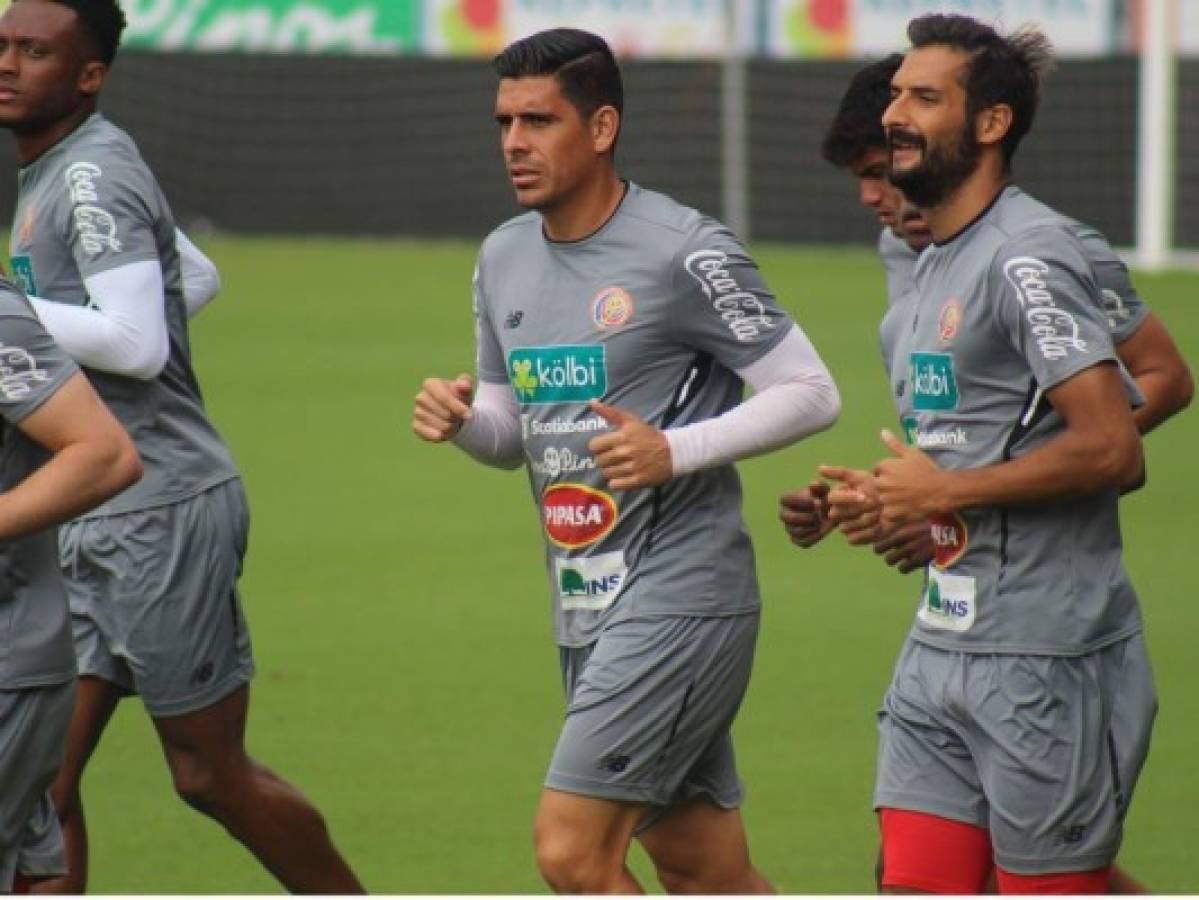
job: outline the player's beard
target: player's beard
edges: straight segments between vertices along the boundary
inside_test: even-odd
[[[938,206],[962,184],[977,168],[981,154],[981,146],[970,128],[963,128],[954,144],[935,144],[930,147],[926,140],[913,132],[894,128],[889,135],[889,141],[899,137],[906,145],[916,144],[923,150],[919,165],[903,171],[896,171],[888,161],[888,178],[917,208],[926,209]]]

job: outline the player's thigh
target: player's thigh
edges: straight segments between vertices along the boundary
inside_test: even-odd
[[[0,890],[11,891],[13,878],[17,872],[34,875],[58,874],[63,870],[62,841],[57,819],[47,792],[62,761],[67,728],[74,707],[74,682],[62,685],[0,692]]]
[[[568,710],[545,782],[549,788],[617,801],[666,806],[686,796],[695,774],[694,789],[729,805],[740,801],[740,786],[729,750],[712,755],[713,748],[722,749],[748,682],[757,630],[757,615],[721,618],[663,617],[622,621],[606,629],[589,651],[577,651],[582,665],[567,664]]]
[[[971,748],[964,736],[965,725],[960,716],[960,697],[953,695],[952,686],[961,682],[962,654],[945,651],[909,640],[902,649],[878,716],[879,743],[874,798],[874,808],[909,809],[984,828],[989,822],[989,808]]]
[[[718,884],[742,879],[751,865],[745,830],[739,809],[727,809],[715,804],[707,797],[696,797],[677,804],[664,812],[646,828],[638,832],[637,837],[660,872],[710,884]]]
[[[239,480],[232,480],[177,503],[106,519],[106,554],[102,559],[93,545],[87,558],[94,569],[105,568],[107,590],[103,601],[113,608],[109,650],[129,668],[134,688],[153,717],[178,716],[210,706],[247,682],[253,675],[252,648],[237,588],[248,532],[248,512]]]
[[[1147,750],[1156,702],[1142,642],[1139,635],[1082,657],[999,656],[974,660],[968,681],[975,721],[976,753],[991,811],[989,824],[997,866],[1018,876],[1101,870],[1113,863],[1121,841],[1124,814]]]

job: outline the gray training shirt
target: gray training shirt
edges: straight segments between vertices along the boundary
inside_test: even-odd
[[[948,469],[979,468],[1022,456],[1063,432],[1064,421],[1045,398],[1045,392],[1085,369],[1115,359],[1111,338],[1097,301],[1100,289],[1071,222],[1017,189],[1009,186],[975,222],[945,244],[929,246],[920,257],[914,274],[918,291],[910,339],[893,361],[892,382],[906,434],[939,465]],[[979,508],[935,519],[932,525],[936,554],[913,629],[913,638],[941,649],[1067,655],[1087,653],[1137,632],[1141,628],[1138,602],[1122,565],[1117,490],[1109,489],[1074,500],[1059,500],[1034,507]]]
[[[170,355],[164,370],[151,381],[85,369],[95,388],[132,437],[144,462],[143,479],[84,517],[123,513],[180,501],[238,475],[225,444],[208,421],[192,366],[173,216],[159,186],[129,136],[97,114],[19,172],[19,192],[11,243],[12,271],[28,294],[45,299],[82,305],[89,303],[84,279],[130,263],[158,260],[164,276],[166,317],[170,338]]]
[[[76,670],[67,601],[60,574],[56,529],[49,528],[0,544],[0,691],[59,684],[73,680]],[[6,280],[0,280],[0,491],[11,490],[47,460],[50,454],[14,426],[41,407],[79,368],[58,349],[37,319],[28,301]]]
[[[1102,233],[1091,226],[1063,217],[1064,222],[1081,244],[1084,252],[1093,269],[1100,291],[1102,306],[1114,344],[1121,344],[1133,335],[1150,313],[1133,285],[1128,269]],[[910,292],[914,289],[913,276],[918,254],[889,228],[883,228],[878,237],[878,252],[884,268],[888,305],[879,329],[879,345],[885,369],[889,374],[892,366],[892,355],[909,319]]]
[[[660,429],[717,417],[742,401],[743,384],[733,371],[756,361],[782,340],[794,324],[766,288],[755,265],[731,233],[719,223],[660,194],[630,184],[621,206],[596,234],[575,243],[554,243],[543,237],[541,215],[532,212],[509,221],[488,236],[480,251],[475,290],[479,378],[492,383],[510,383],[520,406],[525,455],[533,494],[540,507],[553,599],[556,639],[564,647],[592,643],[605,623],[640,615],[725,615],[755,610],[760,604],[750,539],[740,513],[741,489],[734,467],[726,465],[673,479],[658,488],[614,493],[598,470],[587,443],[610,427],[586,405],[594,398],[637,415]]]

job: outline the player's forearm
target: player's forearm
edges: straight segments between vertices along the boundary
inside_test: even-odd
[[[1108,489],[1120,489],[1139,478],[1142,461],[1139,441],[1105,430],[1083,434],[1067,430],[1040,447],[1017,459],[976,469],[940,470],[929,492],[937,507],[934,512],[949,513],[964,509],[994,506],[1012,506],[1033,505],[1072,499]]]
[[[477,461],[497,468],[512,469],[519,467],[523,461],[523,443],[520,427],[519,411],[508,385],[480,382],[472,407],[471,418],[465,421],[453,439],[453,443]]]
[[[176,246],[180,261],[181,276],[184,300],[188,318],[192,318],[199,312],[219,293],[221,285],[219,271],[215,265],[181,230],[176,229]]]
[[[752,457],[783,447],[828,428],[835,422],[840,412],[840,396],[831,376],[802,332],[794,327],[786,338],[760,360],[738,373],[757,393],[720,417],[664,431],[670,447],[673,472],[676,476]]]
[[[141,473],[141,464],[131,444],[114,439],[102,438],[71,444],[61,449],[42,466],[14,488],[0,495],[0,541],[7,541],[39,531],[87,512],[137,480]]]
[[[1145,403],[1132,412],[1134,420],[1140,434],[1146,434],[1188,406],[1193,396],[1193,381],[1188,370],[1184,366],[1181,371],[1164,370],[1147,372],[1136,375],[1134,379],[1145,398]]]

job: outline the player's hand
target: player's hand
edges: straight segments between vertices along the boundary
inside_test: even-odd
[[[820,541],[835,527],[829,516],[828,498],[829,484],[815,479],[804,489],[782,495],[779,502],[779,517],[792,542],[802,548],[810,548]]]
[[[865,470],[823,465],[818,470],[822,476],[837,482],[828,495],[829,517],[850,543],[857,546],[873,544],[883,536],[881,528],[881,508],[872,475]]]
[[[874,551],[883,557],[887,565],[895,567],[900,573],[905,574],[922,568],[934,558],[935,551],[930,526],[927,521],[917,521],[898,526],[874,544]]]
[[[588,444],[589,449],[595,456],[596,462],[612,490],[625,491],[658,485],[668,481],[674,472],[669,444],[663,433],[632,413],[592,400],[590,404],[593,411],[607,421],[616,430],[596,436]]]
[[[882,507],[882,523],[890,530],[904,523],[924,521],[939,512],[940,484],[945,474],[922,450],[904,445],[890,430],[884,429],[880,436],[894,455],[879,462],[874,469],[875,482]]]
[[[473,379],[467,374],[461,374],[453,380],[430,378],[423,382],[421,391],[416,395],[412,427],[415,434],[423,440],[436,443],[450,440],[472,414],[471,405],[474,389]]]

